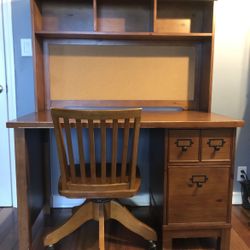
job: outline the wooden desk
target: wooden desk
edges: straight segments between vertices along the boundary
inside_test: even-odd
[[[232,187],[233,183],[234,147],[236,127],[243,126],[244,121],[210,113],[190,111],[172,112],[148,112],[143,111],[142,115],[141,128],[158,128],[165,129],[164,137],[164,145],[165,159],[162,164],[164,167],[164,186],[161,191],[164,196],[163,209],[163,245],[164,249],[171,249],[171,239],[177,237],[212,236],[221,238],[222,245],[221,249],[228,249],[229,243],[229,233],[230,225]],[[49,175],[50,164],[49,159],[49,129],[54,128],[49,111],[29,114],[6,123],[8,128],[14,128],[15,134],[17,189],[18,202],[19,244],[19,249],[22,250],[32,249],[32,242],[33,236],[38,227],[38,222],[42,222],[44,208],[49,202],[49,197],[45,195],[49,193],[48,187],[44,183],[48,182],[45,177]],[[204,166],[208,175],[213,175],[213,170],[216,170],[216,174],[224,173],[230,173],[226,178],[226,196],[224,201],[218,200],[219,204],[223,204],[225,210],[214,210],[215,214],[215,222],[207,214],[207,221],[199,222],[200,218],[197,218],[195,214],[191,215],[191,219],[184,217],[178,221],[173,213],[170,198],[177,197],[174,201],[174,205],[178,205],[178,193],[174,193],[172,189],[175,181],[180,185],[175,177],[175,174],[181,175],[180,170],[185,166],[191,170],[198,166]],[[227,137],[227,133],[229,133],[230,147],[229,159],[217,159],[203,160],[201,150],[203,135],[206,131],[210,132],[213,131]],[[174,152],[171,152],[171,136],[176,135],[176,131],[187,133],[195,131],[198,135],[198,150],[199,148],[198,159],[186,158],[173,158]],[[205,206],[198,201],[197,206]],[[217,187],[214,187],[211,192],[215,191]],[[188,149],[182,151],[193,152]],[[216,184],[212,180],[212,185]],[[220,220],[224,217],[224,221]]]

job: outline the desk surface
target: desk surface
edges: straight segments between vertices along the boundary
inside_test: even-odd
[[[193,111],[143,111],[141,119],[141,127],[144,128],[204,128],[237,127],[241,127],[244,125],[244,121],[212,113],[201,112]],[[53,128],[53,123],[51,118],[50,111],[43,111],[41,112],[33,113],[23,116],[11,121],[7,122],[7,128]]]

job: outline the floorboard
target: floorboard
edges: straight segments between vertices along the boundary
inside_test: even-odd
[[[105,223],[105,231],[106,249],[111,250],[137,250],[148,249],[148,244],[140,237],[132,233],[115,221]],[[98,250],[98,222],[90,221],[84,225],[78,230],[55,245],[55,250]],[[17,210],[10,208],[0,208],[0,250],[18,250],[17,235]],[[247,218],[241,210],[241,206],[234,206],[232,212],[232,223],[233,227],[231,233],[231,245],[230,250],[250,250],[250,229]],[[46,227],[35,236],[33,244],[33,250],[44,250],[42,243],[43,238],[46,233],[52,230],[57,226],[64,222],[71,214],[71,209],[54,209],[52,215],[46,218]],[[215,250],[215,240],[209,239],[179,239],[174,241],[174,250]],[[142,220],[148,222],[147,213],[143,212]],[[138,216],[141,211],[146,211],[140,208],[134,211]]]

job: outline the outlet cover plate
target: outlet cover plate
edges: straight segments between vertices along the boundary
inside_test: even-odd
[[[247,174],[247,166],[238,166],[237,173],[237,181],[241,181],[245,179],[241,178],[242,173],[241,172],[242,170],[246,172]]]

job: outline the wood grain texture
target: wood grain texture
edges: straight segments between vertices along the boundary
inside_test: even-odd
[[[119,249],[128,250],[140,250],[147,249],[148,245],[141,237],[125,229],[121,224],[115,222],[111,222],[106,225],[106,246],[108,250],[115,250]],[[61,250],[68,249],[66,250],[85,249],[94,250],[98,248],[98,226],[96,222],[91,222],[84,225],[70,236],[62,240],[61,244],[57,244],[56,249]],[[19,250],[17,239],[17,209],[13,208],[0,208],[0,221],[1,225],[0,230],[0,249],[9,250]],[[232,225],[230,250],[249,250],[250,242],[249,243],[250,236],[250,232],[246,224],[245,218],[241,216],[240,206],[234,206],[232,214]],[[71,214],[71,209],[54,209],[53,212],[47,219],[47,223],[44,229],[42,227],[42,232],[35,236],[31,249],[36,250],[44,250],[42,243],[43,235],[54,227],[64,222]],[[216,244],[215,240],[203,238],[196,238],[194,239],[177,239],[173,240],[173,250],[216,250]],[[148,208],[135,208],[131,210],[143,221],[148,221]]]
[[[41,38],[68,39],[96,39],[119,40],[117,41],[126,40],[133,40],[146,41],[144,40],[161,41],[187,42],[194,41],[192,42],[210,41],[212,37],[212,33],[168,33],[146,32],[114,32],[110,33],[102,32],[97,32],[63,31],[36,31],[35,34],[36,36]]]
[[[133,195],[137,189],[139,181],[136,175],[137,153],[140,123],[141,109],[133,109],[111,110],[83,110],[61,109],[52,109],[51,114],[53,119],[57,144],[62,180],[63,187],[59,189],[62,194],[65,193],[67,197],[79,197],[80,193],[84,197],[101,198],[112,198],[113,194],[109,195],[112,190],[116,197],[123,196],[127,194]],[[109,146],[112,153],[110,164],[106,163],[101,163],[102,167],[107,169],[105,170],[106,176],[104,177],[100,171],[98,161],[97,144],[99,141],[94,140],[97,132],[93,124],[97,122],[99,123],[100,133],[103,133],[108,127],[112,129],[112,144]],[[78,164],[75,163],[73,136],[74,128],[78,126],[76,130],[78,142],[81,141],[80,145],[84,144],[83,139],[84,139],[90,150],[90,170],[85,163],[85,174],[83,179],[80,175],[82,171],[78,171]],[[129,126],[133,137],[128,144],[131,149],[131,153],[130,157],[124,158],[124,164],[126,165],[125,178],[121,178],[122,174],[118,160],[118,124],[120,130],[126,131]],[[108,145],[106,140],[101,140],[101,149],[105,151],[100,153],[104,159],[104,152],[106,155]],[[82,138],[82,129],[84,126],[88,131],[88,138]],[[128,151],[126,140],[122,150],[121,155]],[[79,155],[84,153],[80,150],[77,158],[84,158]],[[66,142],[63,140],[65,136]]]
[[[178,33],[178,32],[182,33],[199,32],[211,32],[211,24],[213,13],[211,6],[211,3],[195,3],[166,1],[158,1],[157,7],[156,30],[158,32],[174,32]]]
[[[201,160],[204,161],[226,161],[230,162],[232,153],[231,151],[232,147],[233,130],[227,129],[217,129],[219,130],[214,129],[212,130],[202,130],[201,134],[202,138],[202,144],[201,149],[202,147]],[[218,147],[217,151],[216,148],[216,144]]]
[[[170,112],[172,111],[159,111],[156,107],[155,111],[143,111],[141,118],[141,128],[225,128],[242,127],[245,121],[225,116],[212,113],[192,111]],[[53,128],[53,124],[49,109],[48,111],[33,113],[23,116],[11,121],[8,121],[6,124],[8,128]],[[85,105],[85,109],[87,108]]]
[[[169,135],[168,156],[168,160],[170,163],[177,162],[198,162],[199,160],[199,149],[200,149],[199,145],[200,131],[198,130],[169,130]]]
[[[141,236],[146,240],[157,241],[157,235],[155,231],[148,226],[137,219],[126,209],[113,200],[110,201],[111,198],[124,198],[133,196],[138,190],[140,182],[140,176],[136,175],[137,161],[138,143],[140,128],[141,109],[105,110],[80,110],[58,109],[53,108],[51,113],[56,132],[55,131],[59,158],[63,177],[64,186],[59,182],[59,193],[67,197],[74,198],[90,198],[86,203],[81,206],[77,210],[67,222],[46,236],[44,242],[45,246],[53,245],[77,229],[83,224],[89,220],[93,219],[99,221],[99,249],[105,250],[104,231],[104,223],[105,219],[115,219],[121,223],[130,230]],[[72,136],[72,128],[79,127],[76,131],[78,133],[84,125],[88,130],[88,142],[90,149],[90,171],[85,163],[85,171],[86,175],[82,178],[77,173],[77,166],[74,160]],[[102,174],[97,173],[100,169],[96,157],[96,147],[94,123],[97,119],[100,125],[101,143],[105,143],[101,148],[106,153],[106,136],[103,130],[107,128],[108,121],[111,121],[112,135],[112,140],[111,149],[112,153],[111,166],[106,163],[102,162],[102,170],[105,166],[106,175],[104,179]],[[118,160],[118,125],[125,131],[125,135],[128,137],[127,129],[131,129],[133,136],[131,143],[127,143],[125,137],[123,152],[131,151],[131,159],[123,159],[126,169],[124,178],[117,162]],[[82,140],[82,133],[77,135],[78,143]],[[62,138],[64,131],[66,135],[66,144]],[[118,124],[118,120],[123,120],[122,124]],[[65,158],[68,165],[65,168]],[[127,149],[129,144],[131,150]],[[82,150],[77,153],[82,154]],[[104,157],[101,153],[103,161]]]
[[[76,0],[70,2],[46,1],[32,0],[32,7],[34,48],[35,54],[34,58],[37,102],[37,110],[43,110],[61,102],[74,100],[83,101],[89,98],[93,100],[107,100],[112,102],[113,98],[132,100],[146,100],[144,105],[151,105],[151,100],[160,101],[159,105],[181,106],[186,109],[210,111],[211,107],[212,62],[213,44],[213,1],[202,1],[190,2],[179,1],[175,2],[171,1],[130,1],[121,0],[117,2],[110,0],[90,0],[83,2]],[[173,44],[184,47],[191,45],[201,49],[195,49],[194,55],[189,56],[188,60],[191,62],[187,68],[179,65],[175,68],[182,72],[182,74],[171,74],[172,70],[167,73],[154,73],[154,80],[160,76],[168,77],[164,83],[169,82],[168,91],[158,91],[155,96],[150,97],[145,93],[147,80],[151,81],[149,76],[144,79],[138,79],[131,68],[129,75],[134,77],[133,86],[138,87],[137,83],[143,82],[144,87],[136,91],[120,92],[125,96],[112,95],[111,97],[105,96],[92,96],[88,93],[84,96],[70,96],[71,92],[60,87],[53,93],[59,93],[64,90],[67,95],[55,99],[47,86],[51,79],[50,71],[47,67],[50,63],[48,59],[46,44],[51,43],[45,38],[56,38],[62,40],[69,38],[96,39],[97,48],[105,40],[117,45],[122,41],[126,43],[130,40],[135,40],[142,49],[144,41],[169,41]],[[114,75],[110,78],[102,78],[103,82],[116,86],[117,81],[124,87],[132,84],[123,83],[122,79],[127,80],[126,76],[112,82]],[[104,74],[100,70],[99,74],[90,74],[92,80],[95,75],[104,75],[109,72],[110,65],[104,65]],[[187,70],[189,75],[183,83],[174,78],[185,77]],[[139,69],[138,65],[133,66],[134,60],[130,64],[126,62],[126,66],[131,65],[133,69]],[[86,93],[78,90],[73,94]],[[130,96],[134,93],[140,94],[140,96]],[[155,64],[155,58],[151,57],[151,61]],[[71,78],[79,74],[70,74]],[[90,81],[85,79],[84,85]],[[164,86],[161,81],[158,86]],[[176,89],[180,82],[182,86]],[[173,89],[172,85],[171,82],[175,82]],[[171,62],[167,68],[172,67]],[[74,84],[81,83],[76,80]],[[157,90],[155,83],[153,89]],[[165,93],[164,97],[159,95]],[[148,65],[150,70],[152,65]],[[82,70],[86,68],[87,63]],[[106,94],[110,92],[109,88]]]
[[[169,194],[167,203],[168,209],[168,223],[181,223],[218,222],[227,222],[228,184],[230,167],[211,167],[213,168],[205,167],[182,167],[178,166],[178,167],[169,168],[168,172]],[[201,187],[197,187],[196,181],[201,183]],[[206,204],[206,209],[204,209],[204,204]]]
[[[29,200],[27,187],[29,182],[29,168],[28,163],[27,146],[25,138],[25,129],[15,129],[14,134],[15,132],[15,141],[16,163],[16,174],[17,178],[16,179],[18,188],[17,191],[18,218],[18,237],[20,242],[19,247],[21,250],[30,249],[32,243],[31,228],[30,221],[29,204]]]
[[[66,1],[54,1],[52,2],[48,1],[44,1],[40,2],[40,12],[42,16],[42,30],[53,31],[69,31],[73,30],[78,31],[93,31],[93,8],[91,0],[88,0],[83,2],[77,1],[71,1],[70,3]]]
[[[97,0],[97,30],[104,32],[129,32],[134,31],[139,32],[148,31],[152,31],[152,27],[151,8],[150,0],[145,1],[145,0],[132,1],[132,0],[127,1],[123,0],[114,3],[112,0]]]

